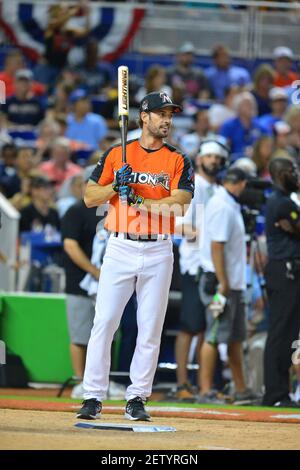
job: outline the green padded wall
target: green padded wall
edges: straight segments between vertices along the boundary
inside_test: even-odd
[[[65,295],[47,294],[2,293],[0,302],[1,306],[0,323],[0,339],[4,340],[8,349],[22,358],[29,374],[30,381],[40,382],[61,383],[73,375],[69,350],[69,337],[67,327]]]

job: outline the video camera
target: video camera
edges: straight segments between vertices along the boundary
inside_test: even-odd
[[[246,233],[250,235],[255,233],[256,229],[256,224],[257,218],[260,214],[263,206],[265,205],[269,193],[273,187],[272,182],[263,180],[259,178],[253,178],[248,181],[245,189],[239,198],[239,201],[242,207],[242,213],[244,221]]]
[[[258,178],[254,178],[247,181],[247,184],[245,189],[241,195],[239,199],[240,204],[247,206],[251,209],[260,211],[262,207],[266,202],[268,192],[272,190],[273,186],[271,182]]]

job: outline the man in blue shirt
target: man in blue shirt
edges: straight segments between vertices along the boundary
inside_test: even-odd
[[[256,104],[253,95],[249,92],[244,92],[236,96],[234,104],[238,115],[237,117],[226,121],[220,129],[220,134],[227,139],[227,141],[231,148],[232,161],[244,156],[251,156],[252,147],[255,142],[262,134],[266,134],[266,132],[256,117]]]
[[[94,150],[98,149],[103,138],[107,135],[108,129],[105,119],[101,116],[94,113],[90,112],[90,101],[85,90],[79,89],[72,92],[70,99],[74,106],[74,112],[68,115],[66,135],[69,139],[76,140],[88,144],[91,149]]]
[[[270,114],[266,114],[260,117],[258,121],[261,126],[265,129],[265,132],[272,136],[273,134],[274,124],[279,121],[284,121],[283,116],[287,110],[288,104],[288,96],[287,91],[283,88],[275,87],[270,90],[269,94],[271,101],[271,107],[272,111]]]
[[[213,92],[216,99],[220,100],[224,99],[225,90],[233,86],[238,86],[242,87],[251,83],[251,78],[248,71],[244,68],[231,65],[231,60],[228,49],[222,45],[218,45],[213,48],[212,54],[214,65],[208,68],[205,73],[209,81],[209,84]]]

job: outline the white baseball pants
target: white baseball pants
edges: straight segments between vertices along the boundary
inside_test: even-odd
[[[148,242],[133,241],[111,236],[108,243],[101,272],[96,304],[96,312],[93,326],[88,346],[84,380],[84,399],[95,398],[101,401],[105,398],[109,384],[109,376],[111,357],[111,346],[114,335],[118,328],[125,307],[132,294],[136,290],[138,308],[137,313],[138,336],[135,350],[130,369],[130,377],[132,384],[128,387],[125,398],[128,400],[137,396],[145,399],[151,395],[153,380],[157,365],[161,339],[161,335],[167,306],[173,267],[172,241],[170,239]]]

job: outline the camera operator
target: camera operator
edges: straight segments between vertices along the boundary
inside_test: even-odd
[[[300,314],[299,310],[300,300],[300,208],[291,200],[290,195],[295,191],[299,191],[300,181],[297,168],[293,159],[279,157],[272,160],[269,167],[271,176],[275,186],[275,191],[268,201],[266,208],[266,231],[269,260],[266,269],[266,282],[270,307],[269,329],[265,352],[264,361],[265,395],[262,403],[268,406],[291,407],[300,407],[300,403],[292,402],[289,396],[289,369],[291,365],[293,352],[292,343],[298,339],[300,327]]]
[[[241,168],[230,168],[225,176],[224,183],[225,193],[213,195],[208,203],[205,210],[204,244],[201,259],[202,267],[205,273],[201,278],[200,285],[200,292],[203,302],[207,305],[206,314],[207,329],[201,355],[201,395],[198,400],[203,403],[217,403],[218,396],[212,389],[214,372],[219,343],[224,343],[228,345],[229,364],[232,372],[235,386],[234,401],[239,402],[249,402],[256,398],[250,390],[246,388],[242,364],[242,344],[246,336],[245,303],[243,297],[246,285],[245,279],[246,267],[246,251],[245,228],[238,199],[245,188],[248,175]],[[217,315],[213,314],[212,307],[215,297],[222,298],[226,304]]]

